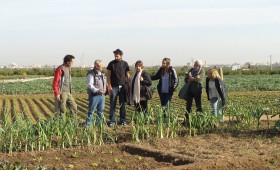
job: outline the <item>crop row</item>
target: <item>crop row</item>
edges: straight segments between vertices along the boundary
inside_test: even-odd
[[[280,75],[278,74],[276,75],[230,75],[224,76],[224,81],[228,91],[234,92],[235,91],[280,91]],[[45,80],[37,80],[26,82],[2,83],[0,83],[0,94],[49,94],[53,93],[52,90],[52,79]],[[73,77],[73,91],[76,93],[86,93],[86,82],[84,77]],[[180,77],[179,85],[177,91],[183,86],[184,82],[184,77]],[[156,90],[157,81],[153,81],[153,89]]]
[[[92,145],[115,142],[119,137],[123,135],[123,129],[117,126],[108,129],[106,124],[95,120],[96,116],[93,117],[93,126],[85,127],[84,122],[86,116],[87,106],[87,101],[86,94],[76,94],[74,95],[80,110],[77,116],[63,117],[61,118],[53,117],[52,111],[54,107],[52,95],[46,95],[4,96],[0,97],[1,116],[0,127],[0,151],[5,152],[43,150],[47,149],[60,148],[79,146],[88,146]],[[211,114],[209,104],[205,99],[207,96],[203,95],[203,103],[204,113],[191,113],[184,127],[181,123],[184,117],[185,111],[185,102],[174,97],[171,104],[164,108],[160,107],[158,97],[156,94],[150,102],[150,106],[147,114],[133,112],[133,107],[127,107],[127,120],[129,120],[131,138],[133,141],[140,142],[144,140],[152,140],[160,138],[173,138],[179,135],[185,134],[191,136],[195,134],[204,134],[219,130],[220,124],[219,119]],[[266,115],[268,121],[271,114],[279,115],[279,103],[274,106],[274,100],[278,99],[280,92],[248,92],[246,93],[231,93],[224,111],[229,120],[226,126],[227,130],[236,130],[249,129],[253,125],[260,128],[260,120],[263,115]],[[109,102],[107,96],[106,101],[105,117],[108,117]],[[269,120],[266,127],[270,128]]]
[[[52,95],[12,95],[8,96],[0,96],[0,117],[6,115],[9,122],[15,121],[15,114],[22,113],[25,117],[29,119],[34,123],[39,120],[45,120],[53,116],[54,108],[54,101]],[[279,97],[279,92],[233,92],[228,94],[228,99],[227,103],[234,103],[246,108],[267,107],[271,106],[273,101]],[[78,117],[84,120],[87,116],[87,111],[88,103],[86,94],[74,94],[74,97],[78,106]],[[182,109],[184,113],[186,103],[184,100],[178,99],[177,94],[175,93],[172,100],[172,106],[176,108]],[[210,106],[209,101],[206,100],[206,96],[203,92],[202,101],[203,111],[210,112]],[[158,95],[155,92],[153,99],[149,101],[149,106],[154,107],[159,106],[160,104]],[[108,118],[109,108],[109,98],[110,97],[106,96],[104,116]],[[130,112],[133,111],[133,106],[127,106],[128,117],[130,117]],[[118,104],[116,110],[118,116]],[[192,109],[195,110],[195,108]]]

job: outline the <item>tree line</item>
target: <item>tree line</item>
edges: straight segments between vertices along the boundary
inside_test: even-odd
[[[23,78],[29,75],[37,75],[49,77],[54,75],[54,69],[52,68],[35,68],[31,69],[1,69],[0,72],[0,76],[12,76],[17,75],[22,77]],[[265,75],[269,75],[280,74],[280,69],[272,69],[274,70],[266,69],[260,69],[240,70],[242,69],[237,70],[223,69],[223,74],[226,75],[261,75],[259,74]],[[72,76],[75,77],[86,77],[87,74],[90,69],[91,68],[72,68]],[[181,67],[183,68],[176,68],[177,75],[180,76],[184,76],[186,71],[187,71],[191,68],[185,67]],[[155,74],[158,69],[159,68],[147,68],[145,69],[150,75]],[[208,67],[203,69],[208,70]],[[132,71],[135,68],[131,68]],[[103,70],[106,72],[106,69]]]

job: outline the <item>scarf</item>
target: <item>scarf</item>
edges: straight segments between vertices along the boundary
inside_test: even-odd
[[[135,102],[135,103],[139,103],[140,101],[140,80],[142,72],[142,69],[141,71],[137,73],[136,71],[132,77],[134,77],[131,80],[131,86],[132,84],[131,93],[131,100]]]
[[[201,68],[197,69],[195,68],[191,73],[193,77],[195,77],[200,74],[201,70]]]

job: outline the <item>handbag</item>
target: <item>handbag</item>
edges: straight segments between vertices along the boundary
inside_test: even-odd
[[[152,99],[153,93],[152,86],[146,86],[145,84],[145,94],[148,100],[151,99]]]
[[[180,99],[182,99],[187,100],[188,92],[189,92],[190,82],[188,82],[183,85],[183,86],[180,90],[178,95]]]

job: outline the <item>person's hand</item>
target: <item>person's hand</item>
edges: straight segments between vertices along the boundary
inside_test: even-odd
[[[112,86],[108,85],[108,94],[109,96],[112,90]]]
[[[57,95],[56,98],[56,100],[60,101],[60,95]]]
[[[224,98],[222,101],[222,106],[224,106],[226,102]]]
[[[99,89],[98,94],[102,95],[103,93],[103,89]]]
[[[142,76],[140,77],[140,81],[143,81],[144,80]]]
[[[200,75],[197,75],[196,78],[199,79],[200,77]]]
[[[196,79],[193,77],[189,77],[190,82],[191,81],[194,81]]]

